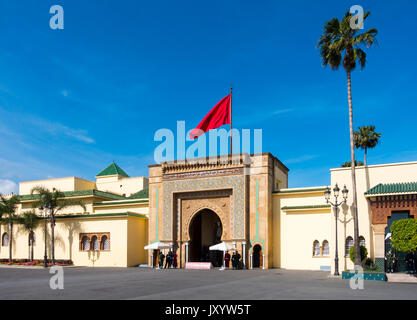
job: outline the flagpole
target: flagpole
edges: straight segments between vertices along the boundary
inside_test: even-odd
[[[232,157],[233,149],[233,137],[232,116],[232,91],[233,89],[231,84],[230,93],[230,123],[231,139],[230,154]]]

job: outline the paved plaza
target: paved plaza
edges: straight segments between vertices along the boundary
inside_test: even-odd
[[[409,283],[391,283],[375,281],[365,281],[365,286],[363,290],[352,290],[349,285],[349,281],[338,278],[329,277],[329,273],[321,271],[292,271],[279,269],[226,271],[212,270],[155,270],[144,268],[97,268],[75,267],[64,268],[64,290],[51,290],[49,286],[50,277],[49,270],[0,267],[0,299],[136,299],[153,299],[158,300],[181,299],[240,299],[346,299],[417,299],[417,284]]]

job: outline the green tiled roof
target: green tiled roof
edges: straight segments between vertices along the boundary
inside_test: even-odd
[[[63,192],[66,198],[67,197],[71,197],[88,196],[94,196],[112,200],[124,200],[127,198],[108,192],[101,191],[94,189],[88,189],[90,190],[69,191],[67,191]],[[35,194],[31,195],[21,195],[19,196],[21,201],[28,200],[36,200],[38,196]]]
[[[93,218],[112,217],[118,217],[129,216],[141,218],[149,218],[145,215],[131,212],[124,212],[120,213],[115,213],[95,214],[86,214],[82,215],[78,214],[74,215],[57,215],[56,218],[59,219],[67,219],[86,218]]]
[[[410,183],[403,183],[383,184],[381,183],[377,185],[365,192],[365,195],[369,195],[390,194],[413,193],[417,193],[417,182],[414,182]]]
[[[149,198],[149,189],[144,189],[140,191],[136,193],[135,193],[128,197],[128,199],[144,199]]]
[[[97,176],[103,176],[116,175],[120,175],[125,177],[129,177],[126,172],[123,171],[116,163],[112,162],[109,166],[104,169],[104,170],[97,174]]]

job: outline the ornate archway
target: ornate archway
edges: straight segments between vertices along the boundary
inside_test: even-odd
[[[194,214],[189,224],[189,228],[188,230],[190,242],[189,259],[190,262],[211,262],[213,266],[218,267],[222,265],[222,253],[217,251],[210,251],[209,247],[221,242],[223,231],[223,225],[221,220],[217,213],[210,209],[206,208]]]

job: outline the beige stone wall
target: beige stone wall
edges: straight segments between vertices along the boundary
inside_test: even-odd
[[[41,180],[27,181],[19,183],[19,195],[30,195],[32,188],[38,186],[42,186],[47,188],[51,190],[55,188],[61,191],[74,191],[92,189],[96,188],[95,182],[83,179],[76,177],[68,177],[64,178],[58,178]]]
[[[155,241],[160,241],[161,229],[161,222],[163,218],[161,213],[162,205],[162,168],[159,166],[149,166],[149,219],[148,226],[149,224],[148,239],[149,244]]]
[[[141,264],[148,264],[148,252],[144,248],[148,243],[148,219],[132,217],[128,217],[127,240],[127,249],[126,247],[127,255],[127,266],[135,266]]]
[[[132,204],[125,203],[117,205],[117,202],[110,205],[111,201],[108,205],[103,206],[101,205],[95,205],[93,209],[95,214],[119,213],[129,212],[141,214],[148,216],[149,210],[149,203],[147,200],[146,202],[134,203],[130,203]]]
[[[97,177],[97,182],[96,182],[98,190],[114,193],[128,197],[133,194],[143,189],[148,188],[148,179],[145,177],[125,177],[118,175],[112,176]]]
[[[330,252],[332,248],[331,237],[331,208],[325,207],[324,194],[324,187],[315,187],[313,188],[300,188],[282,189],[278,192],[273,194],[274,217],[273,226],[273,255],[274,259],[273,263],[273,267],[289,269],[317,270],[330,268],[330,256],[313,256],[313,244],[317,239],[322,247],[324,239],[328,241],[330,246]]]

